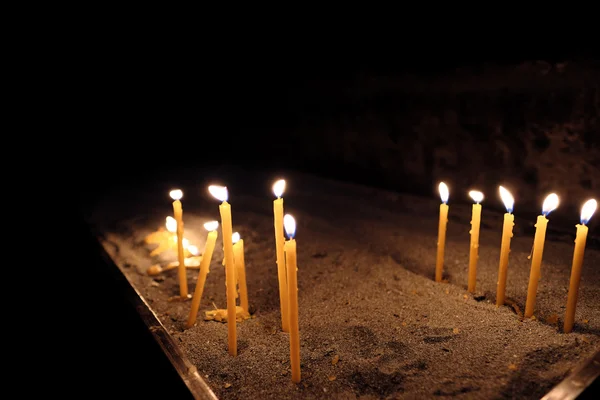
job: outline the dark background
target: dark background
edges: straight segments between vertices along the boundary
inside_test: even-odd
[[[454,41],[425,44],[376,46],[371,42],[329,40],[318,47],[248,41],[203,47],[171,37],[140,38],[133,35],[116,43],[99,41],[96,50],[77,62],[82,72],[73,94],[83,133],[74,141],[77,169],[87,177],[77,181],[83,203],[94,202],[103,192],[136,182],[150,181],[171,168],[237,165],[247,168],[294,169],[402,192],[436,196],[435,185],[442,179],[451,184],[451,201],[467,202],[466,193],[474,184],[488,195],[489,207],[501,209],[496,190],[499,183],[506,182],[516,196],[516,212],[537,214],[547,192],[558,191],[563,202],[555,217],[570,226],[577,223],[581,202],[600,193],[600,63],[593,53],[569,43],[532,39],[509,51],[512,43],[500,43],[496,46]],[[133,310],[120,298],[112,277],[106,273],[84,224],[80,240],[90,278],[90,308],[95,316],[83,329],[89,336],[88,344],[99,394],[133,394],[152,398],[163,392],[180,399],[185,389]],[[591,221],[591,237],[598,234],[598,223]],[[138,385],[141,380],[150,380],[154,386]]]
[[[477,187],[486,194],[486,207],[502,209],[497,193],[497,184],[506,185],[516,197],[516,212],[538,215],[544,196],[556,190],[562,201],[554,216],[570,225],[576,221],[582,203],[599,192],[600,138],[600,62],[590,52],[567,43],[543,38],[498,46],[451,40],[398,49],[365,42],[328,41],[311,50],[310,46],[280,46],[251,41],[236,43],[226,53],[207,48],[192,52],[186,44],[159,38],[150,45],[135,41],[107,50],[110,54],[89,61],[93,68],[80,90],[87,95],[80,106],[88,134],[81,137],[82,161],[91,177],[89,190],[100,190],[132,179],[152,179],[153,174],[177,166],[219,166],[233,164],[252,168],[297,169],[397,191],[436,197],[436,183],[444,179],[451,187],[451,202],[469,202],[467,191]],[[598,225],[592,220],[590,227],[594,232]]]

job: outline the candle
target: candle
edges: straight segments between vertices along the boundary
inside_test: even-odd
[[[160,230],[149,235],[145,240],[148,243],[158,243],[158,245],[150,254],[151,257],[156,256],[165,251],[172,249],[178,251],[177,222],[172,216],[166,216],[166,225],[167,231]],[[196,247],[190,244],[189,240],[184,237],[182,241],[184,252],[184,256],[186,259],[191,255],[195,255],[192,249]],[[176,266],[178,267],[179,263],[177,262]]]
[[[277,199],[275,199],[273,203],[274,215],[274,225],[276,248],[276,260],[278,273],[280,304],[280,309],[283,331],[289,332],[288,300],[287,285],[286,265],[284,257],[284,245],[285,239],[283,229],[283,216],[284,212],[283,207],[283,200],[281,197],[285,189],[286,181],[282,179],[275,182],[272,189]]]
[[[592,199],[586,202],[582,208],[580,220],[581,224],[575,225],[577,229],[570,281],[564,325],[564,333],[570,333],[573,327],[577,300],[583,260],[588,230],[586,224],[591,218],[596,209],[597,205],[596,200]]]
[[[193,294],[191,308],[186,327],[191,328],[195,323],[201,300],[209,268],[217,237],[218,221],[212,221],[204,224],[204,227],[208,232],[203,254],[196,286]]]
[[[290,239],[285,242],[285,257],[287,269],[287,275],[289,302],[289,323],[290,345],[290,362],[292,374],[292,382],[299,383],[301,379],[300,362],[299,330],[298,317],[297,261],[296,248],[296,242],[294,238],[296,227],[295,219],[289,214],[284,216],[284,222],[285,230]]]
[[[499,272],[497,286],[497,294],[496,305],[499,306],[503,305],[505,300],[505,292],[507,276],[507,270],[509,257],[511,237],[513,237],[514,217],[512,213],[514,205],[514,199],[508,190],[501,186],[499,186],[499,190],[501,198],[505,206],[507,211],[504,215],[503,229],[500,254],[499,268]]]
[[[240,305],[244,312],[248,313],[249,306],[248,301],[247,287],[246,278],[245,263],[244,252],[244,242],[241,238],[239,233],[235,232],[232,236],[233,249],[234,257],[234,262],[236,267],[238,284],[240,297]]]
[[[439,217],[438,233],[437,254],[435,276],[436,282],[441,282],[442,278],[444,259],[446,233],[448,218],[448,213],[449,207],[447,203],[449,196],[449,191],[447,185],[442,182],[439,185],[439,191],[442,203],[440,204]]]
[[[221,222],[225,261],[226,273],[227,307],[228,339],[228,347],[229,353],[233,356],[237,356],[236,317],[236,277],[234,261],[232,238],[232,226],[231,207],[227,201],[228,197],[228,192],[227,187],[211,185],[208,189],[214,197],[222,202],[219,207],[221,218]]]
[[[548,222],[547,215],[557,207],[559,203],[558,195],[552,193],[546,197],[543,203],[542,215],[538,216],[537,221],[535,225],[536,229],[534,240],[532,259],[526,304],[524,316],[528,318],[532,316],[534,311],[538,284],[539,280],[541,276],[540,272],[547,225]]]
[[[188,296],[187,278],[186,273],[183,240],[183,236],[184,232],[182,216],[182,207],[180,199],[182,198],[183,194],[181,190],[178,189],[170,191],[170,197],[174,200],[173,203],[174,217],[177,223],[177,244],[179,265],[178,270],[180,297],[187,300]]]
[[[149,244],[157,243],[158,245],[155,249],[151,251],[150,256],[153,257],[159,255],[159,254],[172,248],[176,250],[177,242],[177,238],[176,234],[177,228],[177,223],[175,219],[170,216],[166,216],[166,231],[161,228],[156,232],[152,233],[146,237],[145,241]]]
[[[470,235],[471,235],[470,242],[470,257],[469,262],[468,285],[468,291],[474,294],[476,285],[476,279],[478,256],[479,240],[481,213],[482,208],[479,203],[484,199],[483,193],[477,191],[470,191],[469,194],[476,203],[472,207],[472,215]]]

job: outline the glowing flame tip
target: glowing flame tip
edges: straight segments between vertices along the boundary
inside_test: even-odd
[[[238,242],[241,238],[240,234],[238,233],[240,232],[234,232],[232,235],[232,243],[234,244]]]
[[[585,225],[586,224],[587,224],[596,210],[597,206],[597,202],[595,199],[591,199],[587,201],[586,201],[583,206],[581,212],[581,224]]]
[[[293,238],[295,234],[296,228],[296,222],[294,218],[294,217],[287,213],[284,217],[284,227],[287,234],[290,238]]]
[[[170,233],[175,233],[177,229],[177,224],[176,219],[170,216],[167,216],[166,219],[166,227],[167,231],[172,232]]]
[[[448,187],[444,182],[440,182],[439,187],[439,191],[441,199],[441,201],[445,204],[447,203],[449,196],[449,191]]]
[[[559,200],[558,196],[554,193],[552,193],[546,197],[543,203],[542,212],[543,215],[546,216],[552,211],[556,209],[557,208],[559,204]]]
[[[175,200],[179,200],[182,198],[183,194],[182,190],[178,189],[173,189],[175,190],[171,190],[169,194],[172,199]]]
[[[286,181],[282,179],[280,179],[274,183],[272,188],[273,192],[277,198],[280,198],[285,190],[286,185]]]
[[[218,221],[209,221],[204,224],[204,228],[208,231],[216,231],[219,225]]]
[[[499,188],[500,196],[505,206],[508,213],[512,213],[514,206],[514,198],[508,190],[502,186],[499,186]]]
[[[473,191],[473,190],[469,192],[469,196],[477,203],[479,203],[483,200],[484,196],[482,192],[478,191]]]
[[[228,192],[227,187],[223,186],[214,185],[210,185],[208,188],[209,191],[212,196],[221,201],[224,202],[228,200]]]
[[[187,249],[192,255],[197,256],[199,255],[199,250],[197,246],[193,245],[189,245]]]

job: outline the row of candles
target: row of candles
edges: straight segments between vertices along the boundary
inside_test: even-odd
[[[296,383],[301,381],[297,283],[297,250],[295,238],[296,224],[295,218],[288,214],[284,215],[283,200],[282,196],[286,185],[285,180],[277,180],[272,187],[276,198],[273,203],[274,217],[274,227],[276,243],[276,258],[279,284],[282,330],[289,333],[290,343],[290,359],[292,381]],[[223,244],[226,287],[228,335],[228,351],[233,356],[237,356],[237,321],[238,307],[247,316],[249,308],[245,266],[243,241],[238,232],[232,232],[232,219],[231,206],[228,202],[228,192],[227,187],[212,185],[207,188],[211,195],[221,202],[219,206]],[[186,271],[186,251],[191,254],[197,254],[197,248],[184,239],[184,234],[181,199],[184,195],[180,189],[170,191],[170,196],[173,200],[174,220],[167,219],[167,230],[176,234],[178,261],[178,277],[181,300],[189,299]],[[204,223],[204,228],[208,231],[196,285],[192,298],[190,310],[186,328],[191,328],[195,323],[217,238],[218,220]],[[239,287],[240,308],[236,305],[237,291]],[[289,239],[285,241],[284,230]]]
[[[298,313],[296,243],[294,238],[296,227],[295,219],[290,215],[284,215],[282,195],[285,189],[285,180],[279,180],[272,185],[276,198],[273,203],[277,270],[278,276],[282,330],[290,334],[290,358],[293,382],[300,382],[300,359]],[[210,194],[221,202],[219,208],[221,219],[226,280],[228,339],[228,351],[233,357],[237,355],[237,288],[239,288],[240,308],[243,313],[248,314],[248,297],[244,256],[244,244],[238,232],[232,232],[232,216],[227,187],[211,185],[208,189]],[[581,223],[576,226],[577,230],[564,327],[566,333],[572,331],[588,228],[586,224],[594,213],[597,205],[596,200],[592,199],[584,204],[581,214]],[[541,214],[537,219],[526,305],[525,317],[533,317],[549,213],[558,207],[559,201],[558,196],[552,192],[544,201]],[[189,299],[186,271],[186,254],[198,255],[198,249],[185,239],[181,200],[183,192],[177,189],[170,192],[173,203],[174,218],[167,217],[167,231],[176,233],[175,238],[170,234],[168,241],[175,239],[178,257],[178,276],[181,299]],[[514,199],[508,190],[499,186],[500,196],[507,210],[504,220],[500,254],[496,305],[504,305],[511,237],[513,237],[514,217],[513,213]],[[217,237],[218,220],[203,224],[208,233],[199,268],[199,272],[186,327],[191,328],[195,323]],[[475,293],[480,229],[483,193],[475,190],[468,193],[474,201],[472,211],[468,281],[468,292]],[[438,185],[442,202],[440,206],[435,281],[442,282],[446,236],[449,208],[449,189],[443,181]],[[160,245],[151,254],[165,250]],[[285,240],[284,229],[290,239]]]
[[[577,227],[565,318],[564,323],[564,333],[570,333],[573,327],[585,247],[587,238],[588,229],[587,224],[596,210],[597,204],[596,199],[590,199],[584,203],[581,211],[580,222]],[[559,198],[555,193],[551,193],[545,199],[542,206],[542,214],[537,217],[529,282],[524,316],[528,318],[533,317],[541,268],[542,259],[549,214],[559,206]],[[499,265],[496,306],[504,305],[511,237],[513,237],[514,217],[513,212],[514,198],[506,188],[499,186],[499,193],[507,211],[504,216]],[[470,191],[469,195],[475,202],[472,208],[472,214],[470,236],[470,250],[467,288],[470,293],[475,292],[479,243],[479,238],[483,193],[476,191]],[[437,253],[435,275],[435,280],[441,283],[442,279],[446,235],[449,207],[447,203],[449,198],[449,190],[446,184],[441,181],[439,188],[441,200],[439,216]]]

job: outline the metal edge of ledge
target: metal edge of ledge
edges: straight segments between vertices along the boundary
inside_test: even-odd
[[[185,356],[180,348],[153,311],[141,294],[122,272],[104,248],[100,242],[96,239],[97,244],[102,258],[112,274],[120,281],[123,293],[134,308],[181,378],[190,391],[193,397],[198,400],[219,400],[216,396],[205,380],[201,377],[196,368]]]
[[[546,394],[541,400],[571,400],[575,399],[595,381],[600,374],[600,349],[589,359],[576,368],[575,370]]]

